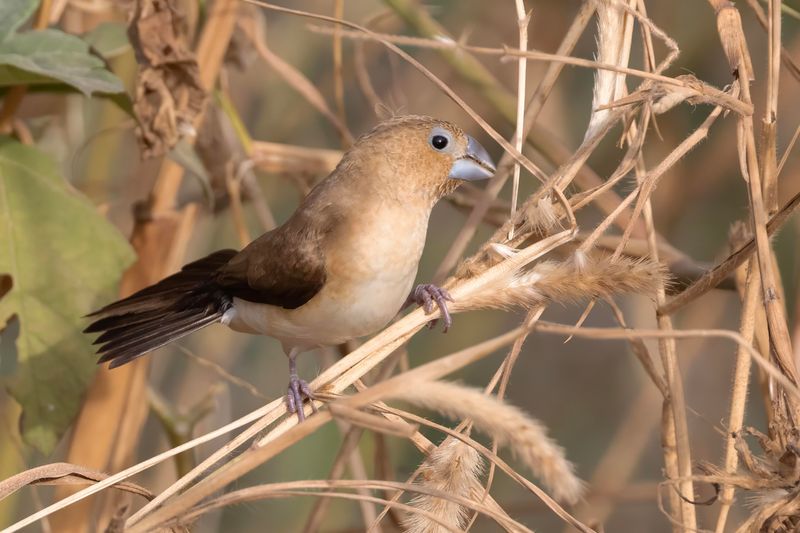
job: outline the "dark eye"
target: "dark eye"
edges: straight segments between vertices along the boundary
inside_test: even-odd
[[[442,150],[447,147],[449,141],[446,136],[440,135],[434,135],[431,139],[431,145],[437,150]]]

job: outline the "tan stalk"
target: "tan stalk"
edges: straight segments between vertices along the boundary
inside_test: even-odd
[[[366,497],[359,495],[333,491],[338,488],[351,489],[359,488],[385,491],[401,489],[450,500],[482,513],[497,521],[506,531],[519,532],[532,532],[526,526],[474,501],[438,490],[416,485],[378,480],[353,481],[349,480],[307,480],[264,485],[243,489],[224,495],[198,507],[188,514],[188,518],[193,519],[208,511],[229,505],[273,497],[279,498],[289,496],[317,495],[324,497],[344,498],[367,501],[373,503],[392,505],[409,512],[423,515],[426,519],[443,527],[445,531],[457,531],[461,530],[448,524],[435,514],[407,505],[375,497]],[[310,488],[317,492],[307,492]]]
[[[645,175],[642,181],[633,192],[629,194],[611,215],[598,225],[580,246],[580,250],[585,253],[590,250],[595,241],[609,228],[614,214],[620,212],[636,199],[637,201],[633,216],[634,220],[640,214],[646,200],[667,171],[707,136],[710,128],[723,111],[723,107],[716,107],[699,127],[687,137],[666,157],[652,170]],[[623,238],[625,240],[629,239],[631,226],[629,225]]]
[[[333,41],[332,54],[334,85],[334,99],[336,106],[336,111],[339,121],[342,125],[344,130],[348,131],[347,124],[344,94],[344,89],[342,57],[342,48],[341,27],[336,25]],[[344,12],[344,0],[335,0],[333,17],[337,19],[342,19]],[[352,139],[342,135],[342,146],[345,150],[352,143]]]
[[[752,359],[740,347],[737,354],[733,380],[730,407],[725,443],[725,471],[730,474],[735,474],[738,466],[739,456],[735,447],[736,439],[732,436],[742,429],[745,412]],[[744,340],[752,343],[754,335],[759,292],[757,269],[757,261],[751,260],[746,267],[740,267],[737,278],[743,282],[742,306],[740,322],[740,333]],[[715,531],[719,533],[724,533],[728,515],[734,496],[734,487],[730,485],[725,485],[719,497],[721,504]]]
[[[785,47],[781,46],[781,59],[789,72],[796,80],[800,80],[800,67],[794,61],[789,51]],[[770,23],[769,23],[768,18],[762,7],[757,0],[747,0],[747,2],[750,7],[755,13],[760,25],[766,30],[768,29]]]
[[[524,135],[527,68],[527,60],[521,56],[518,60],[515,135],[514,140],[516,150],[521,153]],[[519,34],[519,50],[527,50],[528,30],[531,14],[525,12],[524,0],[515,0],[515,4]],[[519,163],[515,162],[513,170],[513,180],[511,206],[510,215],[513,219],[517,207],[519,191],[520,169]],[[514,229],[512,225],[509,232],[509,240],[514,238]]]
[[[766,107],[762,124],[761,151],[760,163],[762,167],[764,203],[769,217],[773,216],[779,209],[778,190],[777,155],[777,135],[778,101],[780,80],[781,54],[781,0],[769,0],[768,51],[768,65]]]
[[[675,450],[665,446],[664,453],[668,471],[674,471],[676,466],[678,476],[683,480],[678,487],[682,496],[680,500],[680,522],[684,530],[696,530],[697,522],[694,504],[694,487],[691,480],[692,470],[691,450],[686,415],[686,407],[683,386],[683,380],[677,356],[677,348],[674,338],[664,337],[659,343],[665,378],[670,395],[665,400],[672,410],[672,417],[665,420],[665,431],[675,434],[664,438],[669,441],[675,440]],[[659,262],[653,218],[651,201],[648,195],[644,205],[643,214],[648,231],[651,259]],[[672,319],[667,315],[657,314],[658,327],[668,334],[673,331]],[[662,280],[656,294],[657,305],[663,305],[666,298],[666,289]],[[673,507],[673,512],[676,518],[678,509]],[[678,465],[669,465],[670,461],[676,461]],[[673,459],[672,452],[678,456]]]
[[[779,364],[792,383],[797,383],[798,375],[794,361],[785,313],[784,305],[779,296],[778,280],[772,267],[772,258],[771,246],[767,232],[768,213],[764,200],[764,191],[762,183],[762,174],[759,164],[752,116],[744,116],[739,119],[744,145],[744,151],[742,155],[746,160],[746,175],[750,194],[751,214],[755,237],[757,256],[761,277],[762,295],[765,303],[770,335]],[[740,59],[739,74],[742,100],[751,105],[751,100],[748,80],[749,74],[746,61]],[[788,395],[791,410],[796,420],[800,414],[800,404],[793,395]],[[746,50],[746,43],[742,34],[741,50]],[[774,176],[766,176],[767,183],[773,183]]]
[[[295,417],[286,418],[261,439],[249,451],[219,468],[159,509],[149,513],[133,526],[130,532],[146,531],[186,511],[208,495],[273,457],[301,438],[315,431],[330,418],[326,411],[322,411],[299,426]],[[380,399],[390,391],[406,388],[406,383],[410,380],[422,381],[436,379],[486,355],[498,348],[511,342],[522,333],[522,329],[516,329],[502,336],[439,359],[378,384],[352,397],[341,400],[350,407],[362,406]],[[370,349],[373,341],[368,341],[358,350],[325,371],[312,385],[322,383],[327,374],[337,375],[337,384],[333,384],[326,390],[339,393],[344,381],[353,370],[341,373],[336,367],[344,364],[360,351]],[[545,494],[540,495],[558,515],[577,523]],[[286,410],[283,400],[272,401],[273,412],[284,414]],[[381,336],[419,312],[415,312],[386,330]],[[427,320],[422,319],[420,326]]]
[[[339,134],[345,147],[353,143],[353,138],[344,121],[335,113],[330,108],[324,97],[312,82],[301,72],[278,55],[271,51],[267,45],[262,24],[262,18],[257,14],[257,16],[240,19],[238,24],[255,48],[260,57],[269,66],[323,116],[332,124]]]
[[[145,393],[148,359],[144,358],[111,372],[105,368],[99,369],[85,399],[75,424],[66,461],[101,470],[118,471],[133,461],[141,430],[147,414]],[[138,220],[132,234],[131,241],[137,253],[137,261],[126,273],[122,280],[120,293],[126,295],[157,281],[181,265],[196,214],[196,206],[189,205],[178,211],[174,209],[184,169],[169,159],[164,159],[152,190],[151,198],[152,220]],[[237,4],[236,0],[220,0],[213,5],[196,51],[199,67],[199,75],[203,88],[207,91],[211,90],[221,68],[224,53],[234,27]],[[88,531],[98,520],[90,511],[90,502],[85,502],[61,515],[59,520],[71,527],[70,531]],[[113,502],[108,502],[101,512],[100,522],[106,522],[117,510]],[[202,118],[198,116],[193,127],[199,128]],[[69,492],[61,492],[56,496],[63,497]],[[117,431],[107,431],[112,426]]]
[[[721,338],[731,340],[747,353],[750,358],[769,376],[786,389],[788,395],[800,401],[800,389],[785,376],[777,366],[756,350],[736,331],[720,329],[679,330],[667,331],[643,329],[631,330],[623,330],[615,328],[595,328],[585,327],[577,328],[570,326],[539,321],[534,327],[536,331],[590,338],[610,340],[615,339],[650,338],[654,339],[669,338],[679,339],[694,338]]]
[[[484,390],[484,394],[490,394],[497,386],[497,398],[500,399],[504,398],[513,369],[518,359],[523,346],[528,337],[527,332],[516,339],[511,349],[494,375]],[[534,306],[528,311],[524,323],[527,330],[539,319],[545,310],[545,306]],[[487,475],[482,498],[487,497],[490,492],[496,471],[496,465],[493,461],[489,466],[489,470]],[[493,435],[492,440],[492,452],[496,454],[499,446],[498,438]],[[475,512],[467,526],[466,530],[469,531],[479,516]],[[472,425],[472,420],[467,418],[466,422]]]
[[[333,464],[326,479],[329,480],[337,480],[341,479],[345,472],[350,455],[357,451],[359,442],[364,432],[364,428],[351,426],[344,434]],[[326,498],[321,498],[315,502],[308,515],[303,529],[303,533],[313,533],[319,530],[329,507],[330,500]],[[369,521],[364,525],[369,525]]]
[[[704,274],[685,290],[679,293],[658,309],[660,313],[671,314],[715,288],[742,264],[749,259],[756,250],[756,239],[752,237],[740,245],[726,258]],[[800,193],[798,193],[769,220],[766,230],[768,236],[774,235],[783,225],[800,205]]]
[[[615,0],[604,0],[597,3],[598,30],[597,35],[597,62],[601,64],[613,65],[618,68],[627,68],[629,60],[632,37],[633,23],[633,17],[623,10],[623,3]],[[589,137],[595,133],[595,128],[602,123],[609,110],[605,106],[613,102],[624,95],[625,83],[625,74],[613,70],[597,69],[595,73],[595,81],[593,89],[592,112],[584,137]],[[625,0],[630,4],[636,4],[635,0]]]

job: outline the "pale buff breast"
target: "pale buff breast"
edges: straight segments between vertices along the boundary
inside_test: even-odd
[[[303,350],[322,345],[336,345],[351,339],[371,334],[383,328],[398,312],[412,289],[426,236],[428,217],[426,212],[410,213],[407,206],[379,204],[375,202],[369,211],[361,211],[356,219],[329,243],[326,252],[327,281],[319,293],[303,306],[292,310],[234,299],[234,311],[225,320],[233,330],[269,335],[281,341],[286,349],[298,348]]]

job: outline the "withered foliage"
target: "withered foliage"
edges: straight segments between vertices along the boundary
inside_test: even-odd
[[[732,486],[740,490],[746,506],[750,509],[750,517],[736,529],[741,532],[780,532],[797,531],[800,526],[800,432],[795,422],[791,421],[783,409],[778,408],[774,413],[783,413],[770,423],[768,435],[750,427],[734,433],[735,445],[740,461],[739,470],[734,473],[727,473],[720,467],[704,462],[699,465],[699,469],[707,474],[696,478],[698,482],[712,483],[718,490],[720,485]],[[755,452],[747,437],[752,437],[758,448]]]
[[[141,0],[136,3],[128,29],[130,41],[135,51],[139,69],[137,76],[134,109],[138,121],[137,136],[144,158],[162,155],[174,146],[184,135],[194,136],[193,122],[201,112],[206,100],[206,94],[200,82],[198,66],[195,56],[189,45],[185,19],[175,7],[175,3],[168,0]]]

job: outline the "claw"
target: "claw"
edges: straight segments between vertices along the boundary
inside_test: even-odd
[[[290,378],[286,400],[288,412],[296,413],[300,422],[305,421],[305,415],[303,407],[304,398],[310,399],[312,410],[316,414],[317,409],[313,401],[317,398],[306,381],[299,379],[296,367],[296,359],[298,351],[292,350],[289,356],[289,378]]]
[[[296,375],[290,376],[290,381],[286,398],[287,406],[289,412],[296,413],[300,422],[305,421],[305,414],[303,408],[303,403],[305,399],[311,400],[312,411],[316,413],[317,409],[313,401],[316,397],[306,381],[299,379]]]
[[[408,303],[415,303],[423,307],[426,314],[432,313],[434,309],[434,303],[438,306],[444,323],[443,332],[447,332],[452,325],[452,318],[448,310],[447,301],[454,301],[452,297],[447,290],[432,284],[419,284],[412,292],[408,299]],[[432,329],[437,324],[438,320],[434,319],[427,326]]]

